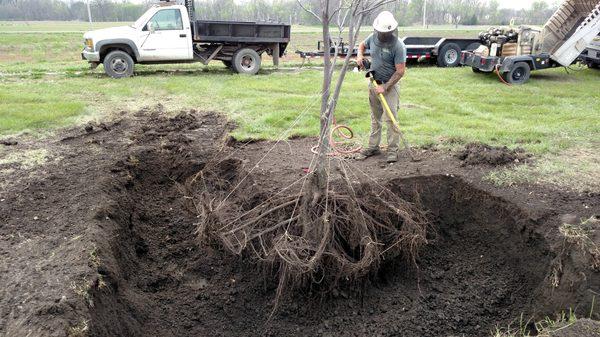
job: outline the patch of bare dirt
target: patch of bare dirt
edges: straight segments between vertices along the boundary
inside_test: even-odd
[[[548,337],[600,337],[600,323],[589,319],[580,319],[575,322],[571,324],[566,324],[561,327],[557,328],[555,331],[550,333]]]
[[[428,213],[432,228],[416,262],[392,257],[380,261],[379,271],[351,287],[339,286],[329,289],[302,287],[286,298],[270,320],[277,286],[276,270],[246,254],[234,255],[216,245],[198,241],[198,214],[186,197],[185,184],[215,160],[229,158],[235,165],[221,173],[226,181],[236,172],[251,172],[251,184],[242,184],[230,207],[238,207],[240,202],[260,203],[302,178],[312,158],[310,138],[291,140],[287,143],[257,142],[250,143],[226,142],[228,123],[214,113],[188,112],[171,117],[151,108],[109,123],[90,125],[64,131],[58,139],[41,142],[19,140],[15,152],[43,148],[56,158],[39,167],[17,169],[1,178],[13,180],[0,193],[0,336],[246,336],[250,335],[307,336],[485,336],[497,325],[507,325],[520,316],[540,318],[572,307],[588,315],[600,278],[590,264],[591,256],[559,232],[560,216],[568,213],[583,220],[600,213],[600,199],[539,186],[501,189],[483,183],[480,178],[490,169],[485,166],[464,166],[453,154],[429,149],[422,153],[423,161],[414,163],[404,157],[395,165],[386,165],[384,155],[360,162],[332,159],[332,163],[349,171],[350,180],[366,179],[375,186],[380,185]]]
[[[526,153],[524,149],[518,148],[512,150],[505,146],[492,146],[481,143],[470,143],[466,145],[464,149],[456,154],[457,158],[462,161],[464,165],[480,165],[499,166],[514,163],[522,162],[532,156]]]

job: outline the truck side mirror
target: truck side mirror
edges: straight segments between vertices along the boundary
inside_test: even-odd
[[[156,29],[155,24],[154,26],[154,22],[151,21],[147,23],[147,29],[150,33],[154,33]]]

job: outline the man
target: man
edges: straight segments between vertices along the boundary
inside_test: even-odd
[[[398,39],[398,24],[391,12],[383,11],[378,15],[373,24],[374,32],[365,41],[361,42],[358,48],[357,62],[359,66],[363,65],[365,50],[369,48],[372,60],[370,69],[364,69],[372,72],[378,85],[370,88],[369,99],[371,111],[371,130],[368,147],[359,154],[357,159],[361,160],[380,153],[380,144],[382,132],[382,115],[386,119],[387,127],[387,140],[388,144],[387,163],[397,162],[400,136],[399,130],[396,129],[393,123],[387,116],[377,96],[381,92],[386,99],[394,116],[397,116],[399,104],[399,92],[398,83],[405,73],[406,48],[403,42]]]

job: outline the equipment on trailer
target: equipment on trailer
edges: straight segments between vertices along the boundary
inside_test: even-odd
[[[579,59],[590,68],[600,69],[600,36],[597,36],[592,42],[580,56]]]
[[[600,31],[600,0],[566,0],[546,23],[542,29],[524,26],[514,29],[492,28],[485,32],[480,33],[481,47],[473,51],[462,52],[460,63],[464,65],[471,66],[474,72],[484,72],[489,73],[494,71],[508,84],[523,84],[530,78],[530,71],[562,66],[568,67],[578,58],[592,40]]]

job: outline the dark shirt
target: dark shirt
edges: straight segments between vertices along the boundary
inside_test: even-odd
[[[406,61],[406,48],[403,42],[399,38],[394,47],[388,48],[382,48],[375,43],[376,38],[372,33],[364,42],[366,48],[370,50],[371,60],[371,69],[374,73],[375,80],[385,83],[388,82],[391,77],[396,71],[395,65],[405,63]]]

